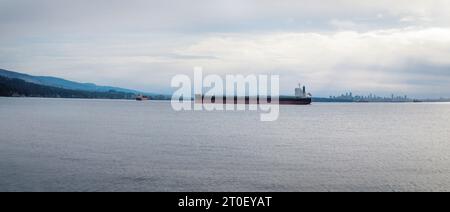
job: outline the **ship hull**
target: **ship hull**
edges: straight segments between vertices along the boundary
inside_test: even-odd
[[[270,104],[272,103],[282,105],[310,105],[312,102],[312,98],[303,98],[297,97],[283,96],[279,97],[277,101],[275,98],[273,102],[271,97],[266,98],[252,97],[224,97],[220,98],[204,96],[197,96],[195,99],[195,103],[200,104]]]
[[[150,100],[149,97],[136,97],[136,99],[135,97],[136,101],[145,101]]]

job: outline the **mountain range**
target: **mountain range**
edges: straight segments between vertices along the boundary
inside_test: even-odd
[[[107,86],[101,86],[91,83],[81,83],[60,78],[48,76],[34,76],[17,72],[10,71],[8,70],[0,69],[0,76],[13,79],[19,79],[29,83],[32,83],[40,85],[53,87],[65,89],[82,91],[99,92],[105,92],[114,91],[119,92],[137,94],[154,95],[156,94],[152,94],[129,89]]]
[[[55,77],[47,76],[37,76],[1,69],[0,70],[0,96],[46,97],[53,98],[85,98],[118,99],[133,99],[140,94],[148,96],[152,99],[157,100],[167,100],[171,98],[165,95],[161,95],[129,89],[109,86],[102,86],[91,83],[82,83]]]

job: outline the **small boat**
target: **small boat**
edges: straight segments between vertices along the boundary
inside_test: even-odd
[[[137,101],[145,101],[151,99],[147,96],[141,95],[138,95],[136,98]]]

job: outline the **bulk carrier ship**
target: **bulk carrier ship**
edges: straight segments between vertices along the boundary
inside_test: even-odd
[[[248,96],[244,97],[240,97],[236,96],[232,97],[223,96],[219,97],[213,96],[207,96],[199,94],[195,96],[195,103],[200,104],[211,104],[209,103],[216,104],[268,104],[272,103],[272,97],[259,97],[261,96],[251,97]],[[306,93],[306,87],[299,85],[299,87],[295,89],[295,96],[279,96],[278,104],[283,105],[310,105],[312,102],[312,96],[310,93]]]

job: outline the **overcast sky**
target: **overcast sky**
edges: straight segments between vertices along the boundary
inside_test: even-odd
[[[0,0],[0,68],[8,69],[36,75],[51,75],[78,81],[126,87],[147,91],[170,93],[170,79],[176,74],[192,74],[193,66],[203,66],[205,73],[228,74],[255,74],[272,73],[281,74],[281,92],[289,95],[298,82],[306,84],[315,96],[335,95],[348,91],[360,94],[375,93],[381,95],[399,94],[420,97],[450,97],[450,1],[446,0],[230,0],[56,0]]]

